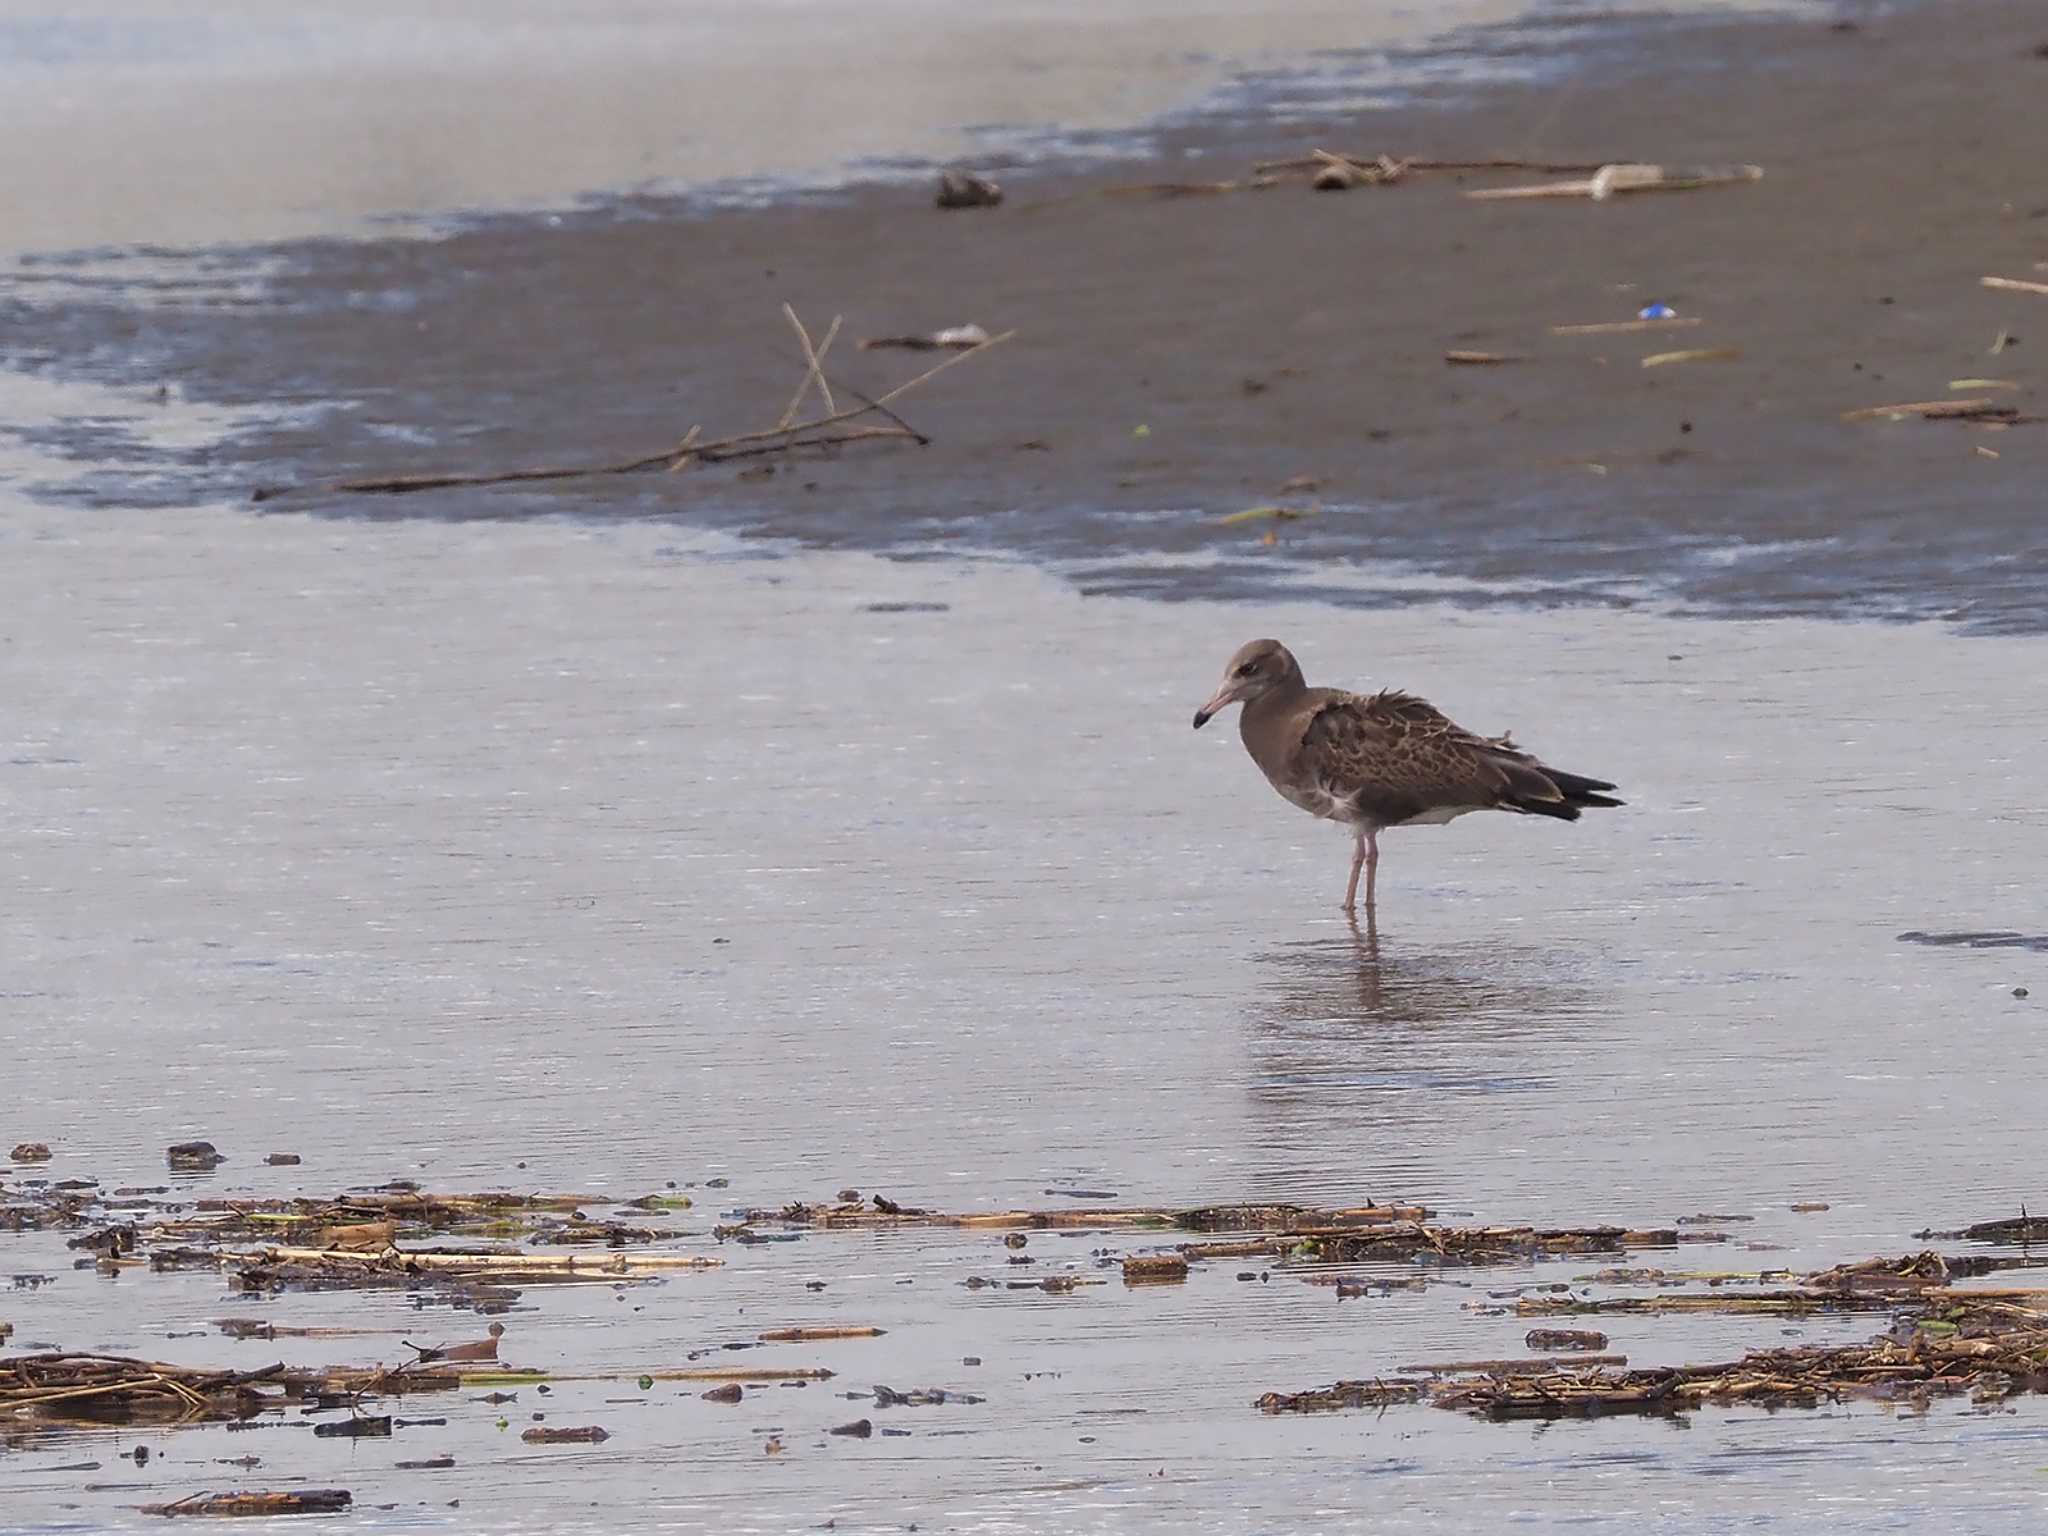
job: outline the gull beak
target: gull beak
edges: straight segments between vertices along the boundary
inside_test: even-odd
[[[1193,727],[1198,730],[1212,717],[1223,708],[1240,698],[1239,686],[1235,681],[1227,679],[1216,692],[1193,716]]]

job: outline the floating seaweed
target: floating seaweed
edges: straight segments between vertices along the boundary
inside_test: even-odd
[[[118,1356],[46,1353],[0,1359],[0,1413],[45,1425],[100,1426],[145,1424],[160,1425],[242,1421],[295,1404],[382,1394],[454,1389],[460,1380],[452,1374],[407,1369],[291,1368],[279,1363],[248,1371],[207,1370]]]
[[[1636,1248],[1667,1248],[1698,1237],[1671,1229],[1637,1229],[1612,1226],[1547,1229],[1497,1226],[1465,1228],[1436,1225],[1418,1220],[1398,1220],[1356,1226],[1301,1224],[1274,1234],[1236,1242],[1181,1244],[1178,1250],[1188,1261],[1260,1257],[1296,1264],[1343,1264],[1367,1262],[1419,1262],[1458,1265],[1503,1264],[1551,1255],[1624,1252]]]
[[[340,1489],[303,1489],[286,1491],[211,1493],[199,1494],[169,1503],[138,1506],[140,1513],[165,1517],[188,1516],[214,1518],[229,1517],[267,1517],[283,1515],[335,1513],[344,1512],[351,1506],[352,1496],[349,1491]]]
[[[1616,1226],[1552,1229],[1525,1227],[1456,1228],[1409,1223],[1365,1232],[1332,1231],[1299,1233],[1289,1257],[1318,1262],[1348,1263],[1372,1261],[1429,1259],[1456,1264],[1502,1263],[1550,1254],[1621,1252],[1633,1248],[1674,1248],[1682,1238],[1676,1229],[1629,1229]]]
[[[975,1229],[1176,1229],[1195,1232],[1289,1232],[1425,1221],[1433,1214],[1421,1206],[1371,1206],[1325,1211],[1292,1205],[1217,1205],[1189,1208],[1099,1208],[950,1213],[904,1206],[879,1195],[866,1202],[850,1201],[833,1204],[792,1203],[777,1209],[750,1209],[738,1214],[737,1225],[718,1228],[720,1236],[734,1236],[741,1228],[770,1224],[820,1229],[891,1229],[910,1225]]]
[[[1430,1384],[1421,1381],[1381,1380],[1348,1380],[1295,1393],[1269,1392],[1257,1399],[1255,1406],[1268,1414],[1321,1412],[1370,1407],[1384,1407],[1423,1401],[1430,1390]]]
[[[1899,1312],[1893,1328],[1861,1344],[1753,1350],[1739,1359],[1708,1364],[1622,1369],[1596,1358],[1408,1366],[1402,1373],[1430,1373],[1431,1380],[1344,1381],[1299,1393],[1265,1393],[1254,1405],[1267,1413],[1308,1412],[1419,1401],[1493,1420],[1677,1413],[1709,1405],[1755,1403],[1773,1407],[1808,1407],[1855,1398],[1927,1402],[1937,1397],[1967,1395],[1984,1404],[2020,1393],[2048,1391],[2048,1291],[1957,1290],[1937,1280],[1916,1289],[1859,1289],[1855,1284],[1765,1297],[1631,1297],[1581,1305],[1601,1310],[1770,1310],[1788,1306]],[[1936,1272],[1938,1254],[1842,1267],[1851,1274]]]

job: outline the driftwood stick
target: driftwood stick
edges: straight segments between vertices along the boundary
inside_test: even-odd
[[[1746,164],[1697,167],[1669,166],[1620,162],[1600,167],[1591,178],[1465,190],[1464,197],[1474,200],[1503,200],[1583,197],[1602,202],[1617,194],[1686,190],[1761,181],[1765,173],[1761,166]]]
[[[669,1253],[641,1254],[616,1251],[598,1255],[544,1255],[521,1252],[392,1250],[379,1254],[348,1250],[278,1246],[251,1252],[224,1252],[219,1256],[223,1263],[272,1265],[294,1263],[328,1266],[344,1273],[350,1269],[404,1268],[491,1272],[584,1272],[598,1274],[619,1274],[647,1270],[705,1270],[721,1266],[724,1261],[715,1257]]]
[[[2001,407],[1993,397],[1979,396],[1902,403],[1861,408],[1843,412],[1841,418],[1845,423],[1916,416],[1925,419],[1961,417],[2010,411],[2011,407]]]
[[[841,381],[837,386],[841,392],[860,402],[866,409],[876,412],[900,429],[900,434],[911,439],[919,446],[927,446],[932,441],[929,437],[916,429],[895,411]]]
[[[994,336],[972,348],[953,354],[910,380],[890,390],[862,409],[881,409],[934,377],[959,363],[1012,339],[1018,332],[1012,329]],[[857,411],[846,414],[857,415],[863,412]]]
[[[807,371],[778,422],[778,429],[788,429],[814,382],[817,386],[828,416],[837,409],[830,387],[822,372],[822,359],[836,337],[843,317],[835,316],[822,345],[814,349],[809,333],[790,304],[785,301],[781,310],[797,334],[807,365]]]
[[[841,384],[840,389],[861,403],[839,408],[821,367],[824,356],[838,333],[842,319],[836,317],[820,346],[812,346],[808,333],[789,306],[783,306],[804,347],[808,373],[793,405],[798,406],[814,382],[825,400],[826,414],[807,421],[793,422],[787,410],[781,425],[703,442],[696,426],[676,445],[661,452],[614,463],[540,466],[513,470],[464,473],[425,473],[346,480],[315,488],[337,493],[406,494],[429,490],[639,473],[659,468],[677,469],[693,461],[714,462],[769,453],[884,439],[905,439],[922,446],[930,442],[890,405],[954,365],[1017,335],[1014,329],[957,353],[874,399]],[[884,416],[890,425],[831,431],[870,413]],[[259,488],[253,498],[261,503],[289,492],[289,488]]]
[[[694,447],[701,433],[701,427],[694,423],[674,451],[674,455],[667,467],[670,473],[675,473],[687,468],[694,456]]]
[[[402,494],[445,488],[553,480],[588,476],[625,474],[645,471],[670,464],[676,452],[670,449],[648,457],[620,463],[593,465],[550,466],[510,471],[462,473],[426,473],[336,482],[325,488],[339,492]],[[266,500],[283,493],[278,491],[258,492],[258,500]]]
[[[832,427],[869,413],[874,407],[863,406],[835,411],[831,414],[785,428],[781,427],[733,435],[702,444],[691,450],[693,455],[711,462],[723,457],[731,457],[731,449],[796,438],[828,427]]]
[[[1548,174],[1568,174],[1591,175],[1608,162],[1551,163],[1519,159],[1443,160],[1368,153],[1347,154],[1338,157],[1360,166],[1376,165],[1384,158],[1414,171],[1461,171],[1506,170]],[[1319,153],[1315,156],[1254,163],[1255,174],[1295,171],[1313,172],[1328,162]]]
[[[1567,336],[1634,333],[1662,330],[1693,328],[1705,323],[1700,317],[1667,316],[1660,318],[1574,324],[1560,324],[1549,326],[1549,334],[1556,336]]]
[[[245,1491],[217,1494],[209,1492],[191,1495],[170,1503],[138,1506],[140,1513],[166,1517],[193,1516],[213,1518],[335,1513],[345,1511],[352,1505],[352,1494],[344,1489],[303,1489],[282,1491]]]
[[[823,372],[822,363],[839,334],[843,321],[843,315],[835,314],[822,341],[811,358],[812,365],[818,376],[819,387],[828,411],[836,408],[832,400],[828,378]]]
[[[615,464],[565,466],[468,474],[424,474],[337,482],[325,488],[336,492],[370,494],[404,494],[435,489],[628,474],[664,467],[679,468],[694,460],[712,463],[785,451],[889,438],[928,443],[929,439],[905,426],[868,427],[830,433],[814,430],[832,423],[843,422],[863,411],[847,411],[830,418],[780,431],[750,433],[694,446],[690,440],[657,455]]]
[[[793,436],[787,440],[713,452],[706,454],[706,462],[721,462],[807,448],[826,448],[861,442],[888,439],[903,439],[922,445],[931,441],[913,430],[892,425],[853,428],[814,436]]]

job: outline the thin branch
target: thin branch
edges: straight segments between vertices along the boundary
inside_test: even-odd
[[[782,312],[797,334],[807,365],[807,372],[778,422],[779,428],[787,429],[795,419],[798,410],[813,384],[817,386],[828,415],[836,409],[829,384],[822,373],[822,360],[838,333],[843,317],[835,315],[822,345],[814,350],[809,334],[791,305],[785,301],[782,306]]]
[[[1342,154],[1335,157],[1363,167],[1390,160],[1412,171],[1463,171],[1508,170],[1547,174],[1592,175],[1609,162],[1553,163],[1519,159],[1447,160],[1366,154]],[[1326,164],[1328,152],[1318,151],[1311,156],[1255,163],[1253,170],[1258,174],[1285,172],[1314,172]]]
[[[1013,329],[1001,333],[974,347],[948,357],[924,372],[880,396],[873,404],[873,408],[879,409],[957,364],[1012,339],[1018,332]]]
[[[701,426],[693,424],[674,451],[674,457],[667,467],[670,473],[678,472],[687,467],[695,455],[693,451],[701,432]]]
[[[848,444],[885,439],[907,440],[922,446],[931,441],[890,407],[896,401],[959,362],[1015,337],[1013,329],[951,356],[874,399],[841,384],[840,391],[861,403],[840,408],[821,365],[842,323],[837,316],[820,344],[813,347],[808,332],[789,305],[783,309],[803,345],[807,372],[797,396],[777,427],[704,441],[699,426],[692,426],[680,442],[657,453],[613,463],[557,465],[468,473],[423,473],[349,480],[305,488],[339,493],[405,494],[429,490],[631,474],[657,469],[678,470],[694,462],[715,462],[806,449],[829,449]],[[825,415],[797,423],[792,417],[814,383],[825,402]],[[257,502],[272,500],[296,488],[258,487],[253,496]],[[868,415],[882,415],[889,425],[849,427],[845,424]]]

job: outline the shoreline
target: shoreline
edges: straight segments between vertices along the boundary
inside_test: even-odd
[[[212,0],[175,19],[135,14],[132,0],[91,0],[64,18],[17,0],[0,0],[0,26],[17,40],[0,71],[24,132],[0,160],[18,214],[3,238],[19,251],[106,250],[435,232],[472,215],[542,217],[643,195],[736,207],[926,171],[972,157],[1069,170],[1143,153],[1154,132],[1238,113],[1319,112],[1402,89],[1404,76],[1471,88],[1587,29],[1585,19],[1543,14],[1547,0],[1447,0],[1430,8],[1269,0],[1248,17],[1237,7],[1148,0],[1009,0],[994,9],[935,0],[882,0],[854,11],[837,0],[710,0],[673,12],[602,0],[566,18],[544,0],[438,0],[424,7],[369,0],[342,16]],[[1770,0],[1679,0],[1693,7],[1757,9]],[[1778,0],[1810,9],[1830,0]]]

